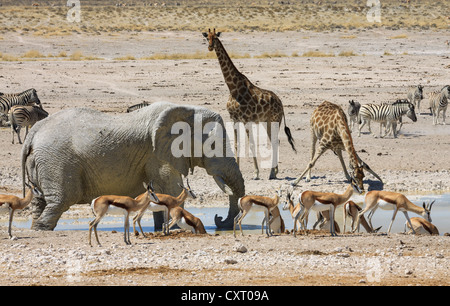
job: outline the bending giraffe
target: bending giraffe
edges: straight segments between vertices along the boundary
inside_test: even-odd
[[[306,172],[308,172],[307,181],[311,180],[311,170],[320,156],[329,149],[330,149],[338,156],[344,171],[346,177],[350,182],[355,181],[360,189],[364,192],[363,181],[364,175],[363,168],[373,174],[376,178],[382,182],[381,178],[366,164],[359,157],[354,149],[353,142],[345,114],[341,107],[328,101],[324,101],[313,112],[310,122],[311,135],[312,139],[311,152],[311,158],[310,162],[304,171],[292,184],[294,187],[302,179]],[[349,165],[351,172],[350,175],[346,168],[342,153],[343,149],[349,154]],[[319,147],[317,153],[315,151],[316,141],[319,140]]]
[[[216,33],[214,28],[213,32],[203,33],[209,44],[208,47],[209,51],[215,51],[226,83],[229,89],[230,95],[226,107],[234,123],[243,123],[244,125],[248,123],[267,123],[267,134],[270,140],[271,144],[279,144],[276,142],[272,141],[272,123],[278,123],[279,127],[283,118],[285,126],[284,130],[287,136],[292,149],[296,152],[294,141],[289,128],[286,125],[286,121],[282,103],[278,96],[271,91],[260,88],[251,83],[245,75],[238,71],[219,39],[220,32]],[[278,171],[278,166],[276,148],[272,145],[272,166],[269,179],[276,179],[276,175]],[[253,159],[255,171],[254,179],[259,179],[259,171],[256,154],[253,154]],[[234,133],[236,158],[239,166],[239,158],[237,149],[238,143],[238,132],[235,127]],[[250,141],[250,145],[252,148],[252,139],[250,139],[249,130],[245,129]]]

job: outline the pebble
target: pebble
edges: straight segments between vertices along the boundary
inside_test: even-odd
[[[234,248],[235,251],[241,253],[246,253],[248,251],[246,247],[242,244],[239,243],[235,245]]]
[[[225,258],[224,262],[227,264],[236,264],[238,263],[237,260],[236,260],[232,258]]]

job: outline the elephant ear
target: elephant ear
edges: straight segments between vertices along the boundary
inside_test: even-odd
[[[167,108],[160,113],[152,129],[151,138],[152,136],[153,151],[158,158],[167,162],[179,172],[185,176],[187,176],[190,168],[193,168],[191,158],[189,157],[193,156],[193,145],[194,121],[195,109],[191,107],[186,107],[174,105]],[[183,148],[183,150],[180,150],[180,143]]]

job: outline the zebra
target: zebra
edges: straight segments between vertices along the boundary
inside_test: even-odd
[[[354,126],[357,121],[358,116],[361,105],[359,102],[353,100],[349,100],[349,105],[347,111],[347,113],[349,117],[350,126],[350,131],[352,131]]]
[[[419,85],[410,89],[407,94],[407,98],[417,109],[417,111],[419,115],[421,114],[420,109],[420,103],[423,98],[423,86],[419,84]]]
[[[14,144],[14,132],[17,133],[18,138],[20,145],[22,142],[20,136],[20,131],[21,127],[26,127],[26,132],[25,137],[27,136],[29,127],[31,128],[36,122],[45,118],[48,117],[48,112],[42,108],[38,106],[27,106],[17,105],[12,107],[9,113],[9,120],[11,124],[12,138],[12,144]]]
[[[417,118],[415,114],[415,109],[414,105],[407,100],[400,99],[395,102],[391,104],[372,104],[362,105],[359,112],[359,137],[361,134],[361,130],[363,126],[367,123],[368,124],[369,132],[372,133],[370,126],[370,121],[372,120],[380,123],[380,137],[385,137],[388,133],[391,127],[393,132],[394,138],[398,137],[397,136],[397,129],[396,131],[397,121],[401,121],[401,117],[406,114],[413,122],[417,122]],[[386,127],[385,135],[382,136],[382,127],[384,123]]]
[[[32,105],[34,103],[42,108],[42,106],[37,94],[37,92],[33,87],[20,93],[14,94],[8,94],[0,95],[0,113],[8,114],[8,113],[12,106],[17,105]]]
[[[150,103],[144,101],[144,102],[137,104],[131,106],[127,108],[127,113],[137,110],[150,105]]]
[[[448,100],[450,99],[450,85],[446,85],[440,90],[442,91],[434,92],[430,93],[430,97],[429,97],[431,112],[433,116],[433,125],[439,124],[438,123],[438,117],[440,112],[442,111],[442,124],[445,125],[445,115],[448,104]]]

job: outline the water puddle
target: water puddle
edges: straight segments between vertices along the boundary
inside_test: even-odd
[[[416,205],[422,206],[422,202],[427,202],[435,200],[431,214],[432,222],[438,229],[441,235],[445,233],[450,233],[450,193],[439,195],[408,195],[408,198]],[[210,207],[204,208],[186,207],[190,212],[201,219],[204,224],[206,231],[211,234],[231,234],[233,231],[218,231],[213,220],[216,214],[225,218],[228,212],[228,207]],[[250,212],[243,221],[243,229],[245,234],[261,234],[261,224],[264,216],[263,212],[253,213]],[[61,218],[55,230],[88,230],[88,224],[93,218],[79,218],[75,219],[67,218]],[[97,229],[101,231],[112,231],[123,232],[123,215],[106,215],[99,224]],[[380,232],[386,232],[392,217],[394,211],[385,211],[378,209],[371,220],[374,227],[382,226]],[[393,233],[404,231],[404,225],[406,220],[402,212],[398,212],[391,231]],[[154,232],[152,212],[147,212],[141,222],[143,228],[145,232]],[[290,230],[294,227],[289,211],[280,211],[284,220],[286,228]],[[30,228],[31,224],[31,218],[26,221],[16,220],[12,221],[15,227],[24,228]],[[339,207],[336,212],[336,220],[342,229],[343,216],[342,215],[343,208]],[[308,228],[311,228],[315,221],[315,214],[310,212]],[[2,221],[0,225],[4,226],[8,226],[8,221]],[[419,216],[413,213],[409,213],[410,218]],[[350,228],[350,220],[348,219],[347,228]]]

